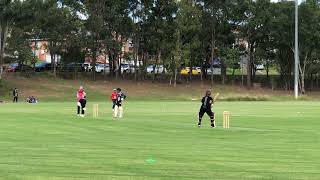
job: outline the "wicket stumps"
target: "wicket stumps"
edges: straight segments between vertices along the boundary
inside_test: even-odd
[[[228,128],[226,129],[230,128],[230,112],[228,111],[224,111],[223,114],[223,128]]]
[[[94,104],[93,107],[93,118],[97,118],[99,115],[99,104]]]

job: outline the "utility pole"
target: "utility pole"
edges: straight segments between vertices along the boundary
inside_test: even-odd
[[[298,99],[299,95],[298,85],[299,75],[299,71],[298,67],[299,63],[299,52],[298,35],[298,2],[299,4],[298,0],[295,0],[295,53],[294,51],[295,55],[294,78],[294,93],[295,99]]]

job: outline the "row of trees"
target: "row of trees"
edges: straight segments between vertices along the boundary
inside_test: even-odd
[[[294,2],[284,1],[272,3],[268,0],[162,0],[115,0],[109,1],[99,0],[2,0],[0,6],[0,67],[4,65],[4,54],[11,55],[18,51],[20,61],[35,61],[27,50],[33,40],[44,39],[49,42],[48,48],[52,56],[52,62],[56,61],[54,54],[60,54],[63,61],[76,61],[85,55],[91,55],[95,66],[97,56],[103,54],[109,57],[111,70],[110,76],[118,77],[122,71],[113,71],[119,68],[121,53],[121,48],[124,42],[130,40],[135,48],[127,57],[134,60],[136,69],[140,68],[140,71],[135,71],[135,80],[142,79],[145,75],[145,66],[137,66],[138,61],[142,61],[143,65],[152,64],[165,64],[172,73],[173,84],[176,84],[179,69],[183,66],[199,66],[210,65],[213,59],[219,58],[222,65],[222,82],[224,82],[227,68],[231,68],[240,61],[240,56],[247,56],[247,87],[251,87],[255,77],[254,64],[265,64],[268,73],[269,67],[276,67],[279,71],[284,85],[287,89],[291,88],[292,72],[293,68]],[[299,6],[300,66],[300,91],[305,92],[304,81],[307,74],[318,73],[319,60],[320,24],[320,3],[316,0],[308,0]],[[53,68],[53,74],[56,75],[56,68]],[[192,72],[188,79],[192,80]],[[92,76],[95,80],[95,70]],[[238,41],[247,42],[242,44]]]

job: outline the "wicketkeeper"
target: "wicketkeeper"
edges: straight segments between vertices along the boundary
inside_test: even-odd
[[[126,97],[126,95],[122,92],[120,88],[117,88],[117,96],[116,103],[114,111],[114,115],[113,115],[116,119],[116,117],[121,118],[123,117],[123,108],[122,104]]]
[[[212,112],[212,105],[214,102],[212,97],[211,96],[211,91],[207,90],[205,95],[202,99],[202,104],[200,108],[199,114],[199,118],[198,127],[201,127],[202,118],[205,113],[208,113],[206,114],[210,117],[211,123],[211,128],[213,128],[215,127],[214,116],[214,112]]]

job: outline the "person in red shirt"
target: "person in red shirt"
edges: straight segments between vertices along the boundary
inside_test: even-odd
[[[86,103],[86,94],[84,90],[83,86],[80,86],[80,87],[77,92],[77,115],[83,117],[84,117],[85,112],[86,108],[85,109]],[[80,115],[80,111],[81,109],[81,113]]]
[[[113,112],[116,104],[117,98],[117,94],[118,94],[116,90],[117,89],[113,89],[113,91],[110,97],[111,100],[113,104],[112,107]]]

